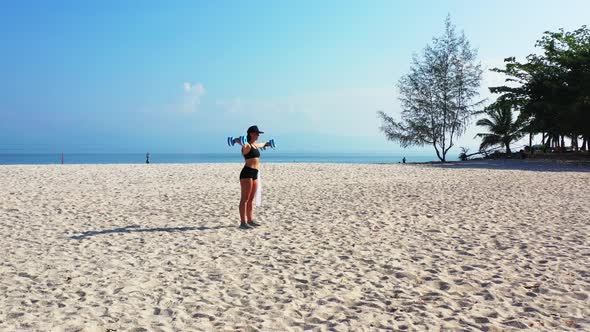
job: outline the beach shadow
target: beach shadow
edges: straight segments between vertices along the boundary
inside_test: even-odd
[[[590,172],[590,162],[566,161],[542,160],[535,160],[527,159],[523,160],[519,159],[506,159],[504,160],[474,160],[457,162],[437,163],[426,163],[421,165],[435,168],[448,169],[478,169],[501,170],[517,170],[543,172]]]
[[[209,230],[213,230],[225,228],[230,228],[234,226],[217,226],[209,227],[205,226],[195,227],[171,227],[149,228],[139,228],[142,226],[136,225],[127,226],[119,228],[103,230],[99,231],[90,231],[84,232],[79,235],[69,237],[75,240],[80,240],[91,237],[100,235],[118,233],[120,234],[125,233],[140,233],[145,232],[149,233],[160,232],[166,232],[171,233],[175,232],[198,231]]]

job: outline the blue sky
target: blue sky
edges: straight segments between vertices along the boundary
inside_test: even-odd
[[[443,33],[445,17],[450,14],[453,22],[479,51],[479,58],[485,68],[501,65],[503,57],[515,56],[520,59],[535,50],[534,43],[547,30],[572,30],[589,23],[590,1],[422,1],[127,1],[0,1],[0,127],[0,153],[13,152],[228,152],[224,137],[242,134],[249,125],[256,124],[267,133],[262,138],[274,138],[284,152],[432,153],[432,148],[402,150],[397,143],[385,141],[375,111],[382,110],[396,117],[400,111],[396,83],[408,70],[412,54],[419,53],[432,38]],[[457,156],[461,145],[476,149],[478,142],[472,137],[479,131],[473,124],[450,153]],[[491,98],[486,87],[502,83],[502,76],[485,72],[481,98]]]

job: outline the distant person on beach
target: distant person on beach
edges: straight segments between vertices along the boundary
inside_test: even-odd
[[[265,132],[260,131],[256,125],[247,128],[247,141],[242,146],[242,154],[245,160],[245,164],[240,174],[241,197],[239,206],[240,220],[240,229],[251,229],[252,227],[261,226],[254,219],[253,203],[258,187],[258,176],[260,164],[260,153],[259,149],[270,145],[270,143],[257,143],[259,136]]]
[[[149,153],[150,152],[146,153],[146,164],[149,164],[150,163],[149,159],[150,155]]]
[[[406,163],[406,159],[407,158],[403,157],[402,162],[403,163],[405,164]]]

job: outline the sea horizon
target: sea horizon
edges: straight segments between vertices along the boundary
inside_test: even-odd
[[[424,154],[374,153],[349,153],[327,152],[271,152],[263,153],[262,161],[266,163],[286,163],[290,162],[313,163],[340,163],[344,164],[381,163],[402,163],[404,156],[407,163],[437,161],[436,157]],[[189,163],[240,163],[244,161],[239,153],[150,153],[149,160],[152,164]],[[63,164],[146,164],[146,153],[63,153]],[[0,153],[0,165],[39,165],[62,164],[62,153]],[[458,160],[458,158],[447,158],[447,160]]]

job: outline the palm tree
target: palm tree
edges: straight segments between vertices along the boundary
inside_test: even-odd
[[[524,136],[524,132],[522,130],[522,123],[519,118],[513,122],[513,116],[510,104],[498,103],[494,103],[486,108],[482,113],[487,114],[489,118],[480,119],[476,123],[477,126],[486,127],[490,133],[479,133],[474,136],[483,138],[479,149],[482,151],[486,149],[497,145],[501,145],[505,146],[507,155],[511,153],[510,146],[511,142],[516,141]]]

